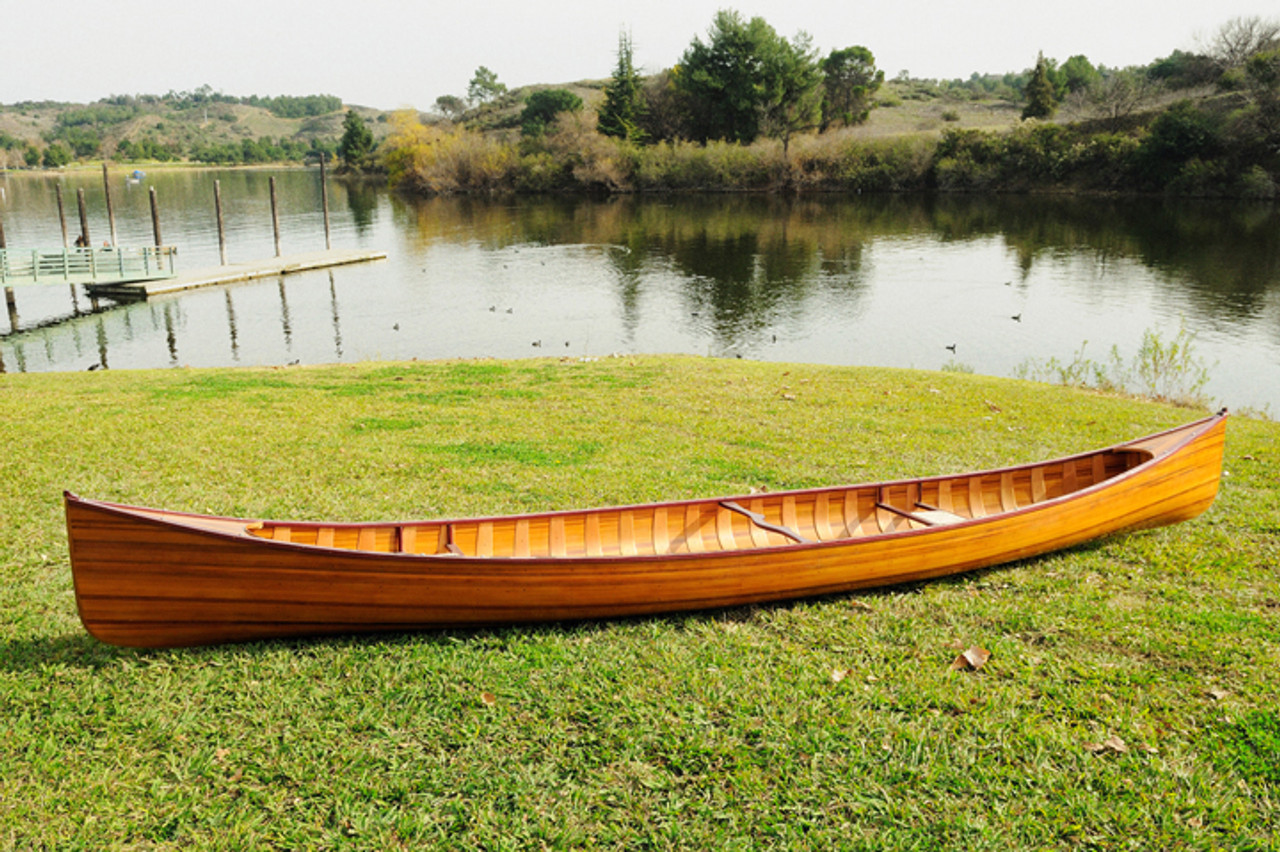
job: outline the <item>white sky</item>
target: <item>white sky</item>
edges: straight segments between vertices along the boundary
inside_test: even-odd
[[[649,73],[675,64],[694,36],[704,37],[718,8],[733,8],[747,18],[760,16],[786,37],[805,29],[822,53],[853,45],[868,46],[889,78],[906,69],[914,77],[966,78],[973,72],[1002,73],[1031,67],[1039,51],[1060,61],[1078,53],[1107,66],[1145,64],[1179,49],[1193,49],[1231,17],[1277,17],[1274,3],[1249,0],[1078,0],[1050,5],[1029,0],[905,0],[857,3],[851,0],[477,0],[443,3],[430,0],[215,0],[199,3],[176,0],[0,0],[0,103],[34,100],[89,102],[110,95],[192,90],[206,83],[227,95],[334,94],[351,103],[389,109],[408,105],[426,111],[442,93],[462,96],[476,67],[486,65],[509,87],[608,77],[614,65],[619,31],[631,31],[637,64]]]

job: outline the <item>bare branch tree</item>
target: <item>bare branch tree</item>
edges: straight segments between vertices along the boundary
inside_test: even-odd
[[[1206,53],[1217,62],[1222,71],[1241,67],[1255,54],[1280,47],[1280,20],[1250,16],[1233,18],[1225,23],[1203,48]]]

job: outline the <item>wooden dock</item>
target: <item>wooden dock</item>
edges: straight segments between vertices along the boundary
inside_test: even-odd
[[[276,277],[289,274],[385,259],[387,252],[378,250],[328,250],[303,254],[288,255],[244,263],[230,264],[179,273],[173,277],[161,280],[87,286],[90,294],[117,299],[140,299],[205,287],[221,285],[262,278]]]

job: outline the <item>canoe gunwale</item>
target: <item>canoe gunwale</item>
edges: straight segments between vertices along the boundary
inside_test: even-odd
[[[470,570],[486,565],[523,565],[654,562],[713,561],[719,558],[736,559],[755,554],[819,551],[893,539],[907,540],[923,536],[942,536],[951,531],[965,530],[1049,511],[1120,485],[1177,453],[1227,415],[1226,408],[1205,418],[1111,446],[1040,461],[962,473],[741,495],[518,514],[402,521],[344,522],[270,520],[218,516],[192,512],[163,510],[80,497],[64,490],[66,504],[78,503],[161,528],[178,526],[186,533],[222,540],[249,541],[262,548],[290,550],[385,562],[389,559],[411,565],[466,565]],[[482,556],[458,552],[424,553],[365,550],[278,540],[255,535],[249,530],[266,524],[302,529],[389,529],[422,525],[499,522],[515,518],[535,520],[575,517],[604,512],[649,511],[659,507],[682,510],[692,506],[722,506],[761,497],[799,497],[872,488],[880,489],[1015,473],[1124,451],[1146,453],[1148,458],[1112,476],[1073,491],[1009,510],[914,528],[907,527],[870,534],[815,541],[809,539],[752,547],[623,555],[592,555]],[[1176,442],[1155,452],[1140,447],[1181,431],[1185,434]],[[200,521],[240,528],[226,531]]]

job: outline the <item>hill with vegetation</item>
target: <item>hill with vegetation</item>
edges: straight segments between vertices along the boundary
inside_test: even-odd
[[[57,168],[79,161],[110,159],[121,162],[167,162],[184,161],[227,164],[300,161],[324,153],[332,157],[336,151],[347,109],[365,118],[378,136],[384,135],[385,114],[375,109],[345,105],[336,95],[230,97],[205,86],[190,92],[170,92],[164,95],[116,95],[88,104],[29,101],[0,106],[0,168]]]
[[[645,77],[636,71],[628,38],[619,39],[617,66],[610,78],[509,89],[487,67],[478,68],[465,95],[441,95],[428,113],[408,110],[392,113],[344,105],[336,96],[231,97],[208,89],[157,96],[115,96],[87,105],[28,103],[0,106],[0,167],[61,167],[75,160],[113,159],[118,162],[190,161],[223,164],[299,161],[325,153],[339,156],[347,168],[383,176],[405,192],[425,195],[468,192],[821,191],[1039,191],[1147,193],[1274,199],[1280,191],[1280,22],[1238,18],[1226,23],[1201,52],[1175,51],[1144,66],[1108,69],[1079,54],[1061,62],[1041,56],[1025,71],[952,80],[886,79],[868,48],[854,45],[821,56],[804,33],[787,40],[761,19],[723,10],[673,67]]]

